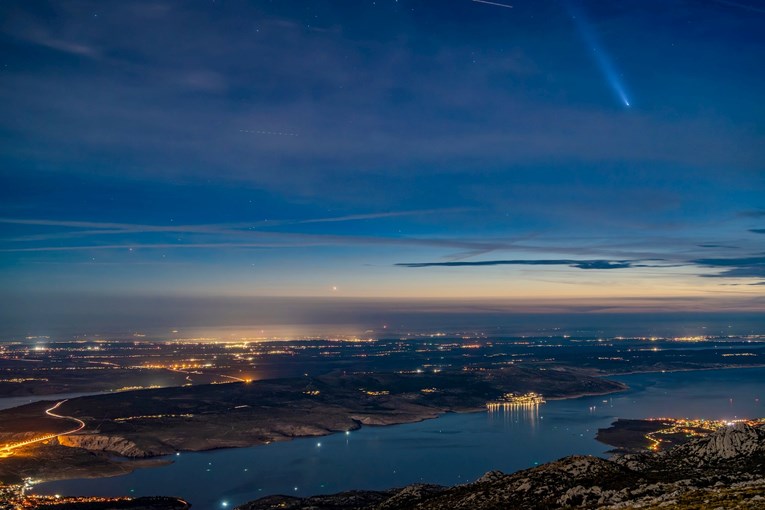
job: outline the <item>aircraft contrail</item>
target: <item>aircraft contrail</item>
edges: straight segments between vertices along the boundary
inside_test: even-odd
[[[471,0],[474,2],[480,3],[497,6],[508,8],[514,8],[512,7],[514,6],[505,4],[493,2],[485,0]]]
[[[289,136],[299,136],[299,134],[295,133],[288,132],[270,131],[256,130],[252,130],[240,129],[239,131],[244,133],[248,133],[266,135]]]

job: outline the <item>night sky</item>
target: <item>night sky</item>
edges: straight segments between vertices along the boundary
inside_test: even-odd
[[[584,306],[600,310],[763,311],[765,298],[765,1],[716,0],[524,0],[485,2],[467,0],[49,1],[7,0],[0,6],[0,297],[7,312],[2,318],[27,332],[39,330],[34,318],[66,311],[73,301],[96,310],[103,321],[126,301],[159,300],[165,308],[191,298],[206,303],[253,297],[286,322],[335,299],[349,313],[368,300],[417,303],[439,300],[514,311],[571,310]],[[139,305],[131,317],[141,326]],[[252,311],[253,322],[266,319]]]

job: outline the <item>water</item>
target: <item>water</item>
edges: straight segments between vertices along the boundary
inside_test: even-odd
[[[453,414],[419,423],[386,427],[365,427],[358,431],[319,438],[308,438],[256,447],[180,454],[170,466],[138,470],[128,475],[106,479],[61,481],[38,485],[37,492],[73,495],[174,495],[191,501],[196,509],[220,509],[270,494],[305,495],[355,489],[380,489],[420,482],[451,484],[469,482],[494,469],[511,472],[573,454],[607,455],[609,447],[593,440],[598,428],[606,427],[617,418],[638,418],[662,416],[715,418],[757,417],[764,416],[758,399],[765,391],[765,368],[642,374],[613,377],[630,385],[630,391],[607,396],[548,402],[535,411]]]
[[[36,402],[45,401],[56,402],[66,399],[110,393],[107,391],[105,392],[85,392],[67,393],[43,395],[34,395],[14,397],[4,397],[0,398],[0,410],[8,409]]]

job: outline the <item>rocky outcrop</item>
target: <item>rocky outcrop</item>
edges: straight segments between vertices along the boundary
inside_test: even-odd
[[[390,497],[384,500],[377,508],[380,510],[391,510],[408,507],[424,499],[442,492],[444,488],[438,485],[424,484],[414,484],[397,491]]]
[[[758,456],[762,456],[765,452],[765,429],[748,425],[744,423],[737,423],[732,425],[725,427],[715,434],[684,444],[671,451],[671,456],[678,460],[684,460],[688,463],[706,465],[715,465],[733,459],[743,461]]]
[[[678,446],[666,453],[653,453],[620,455],[608,460],[590,456],[574,456],[513,474],[491,471],[473,483],[452,487],[414,485],[395,490],[345,493],[307,498],[285,498],[277,496],[259,500],[240,506],[240,510],[292,509],[333,510],[343,509],[406,510],[468,509],[483,510],[506,508],[539,509],[573,508],[611,510],[641,508],[737,508],[746,509],[765,508],[765,427],[736,424]]]
[[[148,447],[138,445],[134,442],[119,436],[115,436],[96,434],[78,434],[74,435],[61,436],[57,439],[62,446],[75,447],[93,451],[113,453],[130,458],[143,458],[169,454],[175,452],[172,448],[159,444]]]

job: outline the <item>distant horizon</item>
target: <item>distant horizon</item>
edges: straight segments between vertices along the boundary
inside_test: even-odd
[[[454,335],[470,333],[501,336],[546,335],[551,334],[625,336],[672,336],[765,334],[762,310],[736,308],[737,303],[728,303],[726,310],[719,302],[707,303],[704,299],[682,300],[680,309],[672,309],[673,300],[668,298],[661,308],[652,300],[627,300],[623,303],[589,303],[584,300],[534,302],[530,300],[450,300],[256,297],[100,296],[65,296],[49,295],[0,296],[0,338],[5,340],[36,336],[67,337],[101,335],[129,338],[136,333],[163,339],[187,338],[196,335],[237,339],[247,335],[284,338],[342,336],[374,337],[443,332]],[[698,309],[687,310],[690,301]]]

